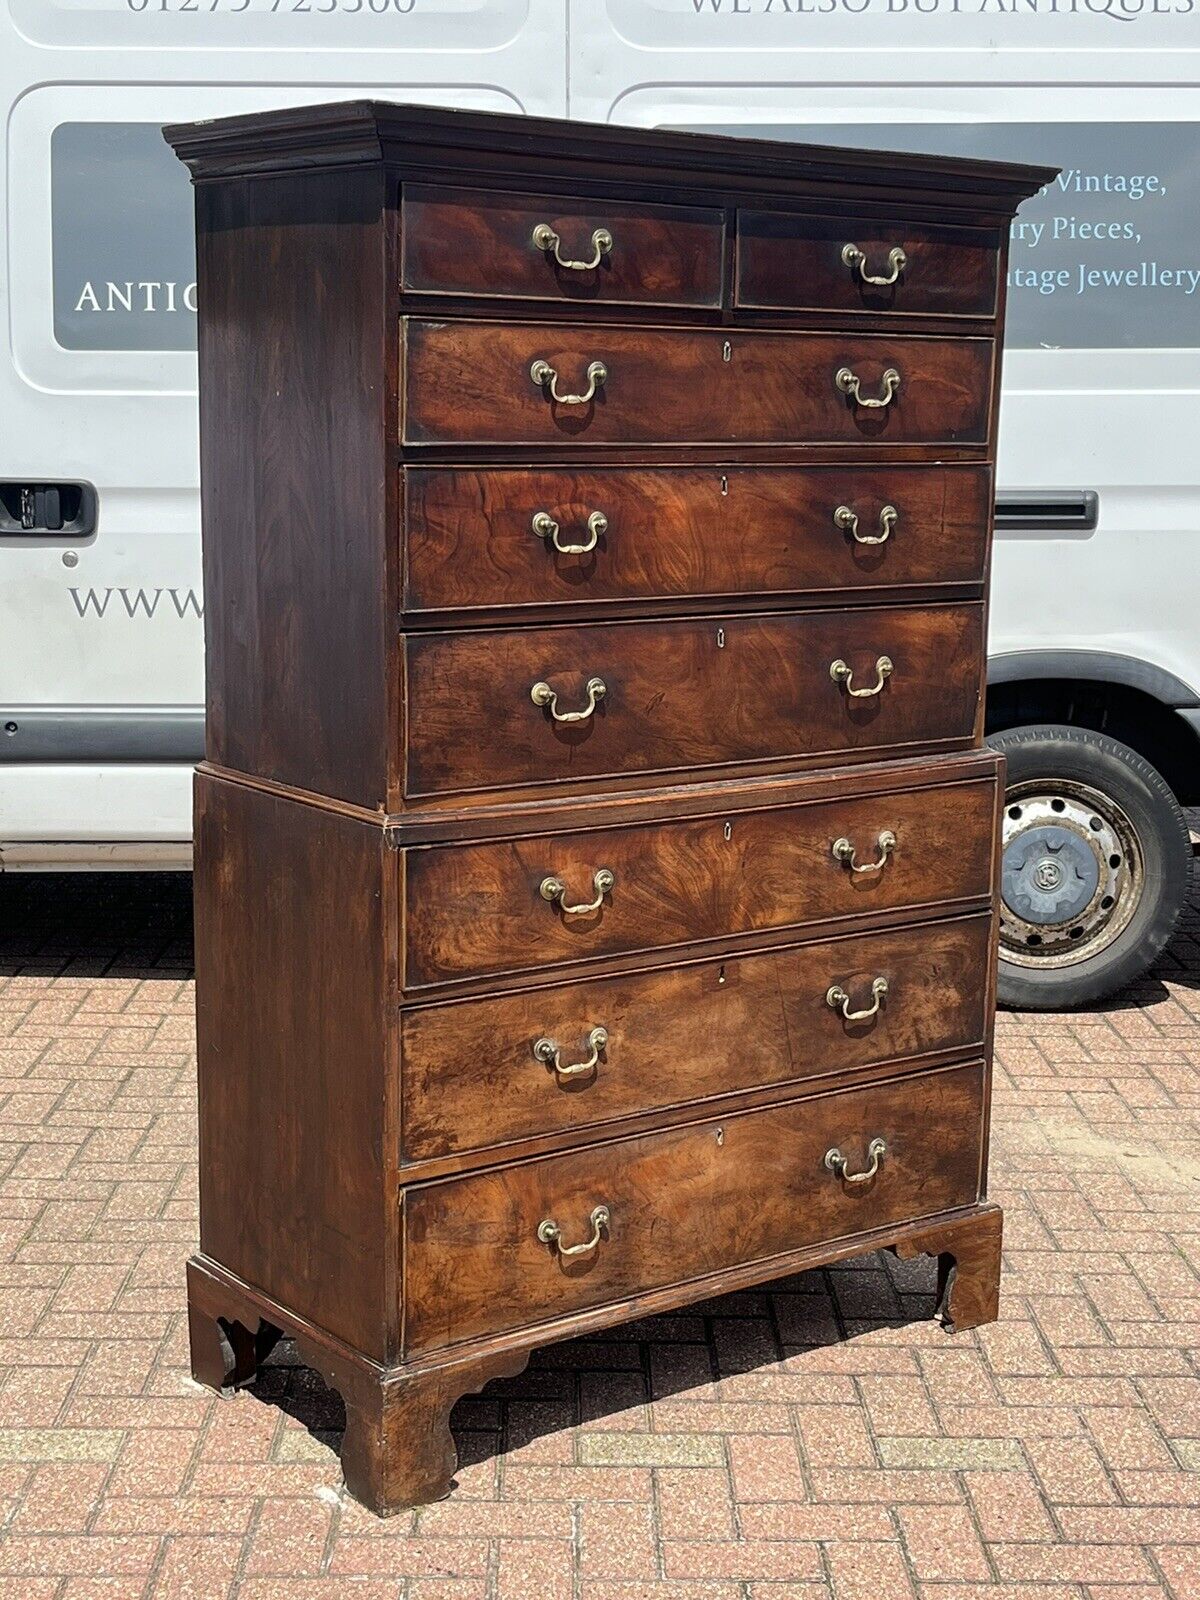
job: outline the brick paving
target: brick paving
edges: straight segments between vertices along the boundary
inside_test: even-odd
[[[281,1347],[253,1391],[222,1401],[193,1386],[187,1371],[182,1268],[196,1228],[188,879],[119,876],[0,879],[0,1037],[0,1600],[716,1600],[1196,1600],[1200,1595],[1200,1156],[1200,917],[1197,905],[1154,975],[1105,1011],[1067,1017],[1006,1016],[999,1023],[992,1190],[1007,1209],[1002,1321],[951,1340],[929,1321],[933,1264],[871,1257],[539,1353],[526,1373],[462,1402],[454,1416],[464,1464],[451,1500],[380,1524],[342,1496],[335,1452],[341,1405]]]

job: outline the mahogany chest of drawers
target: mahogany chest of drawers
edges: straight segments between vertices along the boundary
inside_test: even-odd
[[[207,753],[195,790],[202,1249],[188,1272],[194,1373],[207,1384],[246,1381],[281,1330],[346,1399],[346,1483],[380,1513],[447,1493],[455,1463],[447,1418],[457,1397],[521,1366],[533,1346],[878,1247],[939,1257],[945,1315],[960,1329],[996,1315],[1001,1214],[985,1200],[1000,763],[981,747],[985,615],[1007,226],[1017,203],[1053,175],[1033,169],[359,104],[246,117],[166,130],[196,182],[207,661]]]

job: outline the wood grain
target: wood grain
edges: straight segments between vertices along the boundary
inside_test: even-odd
[[[640,1111],[872,1066],[934,1050],[980,1048],[984,1034],[984,975],[989,957],[990,920],[979,916],[925,927],[917,938],[908,930],[866,934],[781,950],[695,962],[679,968],[549,987],[477,1001],[409,1009],[402,1014],[402,1160],[418,1161],[556,1131],[573,1139],[594,1134],[608,1122]],[[533,1051],[543,1037],[559,1045],[564,1068],[588,1059],[590,1032],[601,1025],[608,1035],[594,1071],[580,1077],[560,1076]],[[872,983],[883,976],[890,987],[875,1019],[850,1023],[825,1000],[830,985],[843,985],[855,1011],[872,1005]]]
[[[715,597],[816,596],[845,590],[866,597],[911,586],[982,585],[992,501],[991,476],[986,467],[863,466],[827,468],[556,468],[471,470],[407,468],[405,478],[407,568],[404,601],[407,612],[533,606],[579,611],[611,602]],[[540,510],[559,523],[559,545],[588,543],[588,519],[599,510],[607,523],[591,553],[565,556],[530,526]],[[845,504],[858,516],[861,536],[880,537],[883,507],[895,507],[896,519],[884,545],[866,546],[834,522],[834,512]]]
[[[406,642],[408,714],[407,793],[411,795],[488,789],[635,772],[665,773],[797,757],[863,759],[892,751],[971,745],[979,702],[983,643],[981,606],[833,611],[752,617],[718,616],[696,620],[409,636]],[[560,715],[587,709],[587,684],[598,677],[607,689],[587,722],[562,724],[530,698],[534,684],[549,683]],[[869,689],[877,683],[882,656],[894,665],[877,696],[857,699],[831,677],[831,664],[841,659],[853,670],[852,688]]]
[[[573,1310],[711,1273],[732,1262],[754,1260],[968,1203],[976,1199],[982,1122],[982,1068],[975,1065],[707,1121],[412,1189],[405,1193],[406,1351],[412,1355],[560,1316]],[[588,1239],[592,1210],[607,1205],[612,1218],[593,1253],[565,1263],[536,1234],[543,1218],[558,1223],[568,1246]],[[888,1146],[876,1178],[861,1185],[847,1184],[823,1166],[827,1149],[841,1148],[854,1172],[867,1167],[866,1146],[879,1135]]]
[[[956,1333],[993,1322],[998,1318],[1003,1222],[1002,1211],[993,1204],[972,1215],[910,1234],[892,1248],[899,1258],[907,1260],[923,1254],[938,1257],[937,1311],[948,1331]]]
[[[364,173],[321,174],[202,188],[197,192],[202,501],[206,663],[206,752],[213,763],[372,807],[388,803],[388,736],[396,674],[387,668],[395,647],[389,624],[399,602],[398,559],[386,529],[395,526],[395,477],[386,471],[394,389],[387,372],[395,332],[386,314],[383,175]]]
[[[996,307],[1000,237],[998,231],[935,227],[910,220],[858,217],[800,216],[784,212],[741,210],[738,214],[734,303],[742,307],[831,309],[847,315],[924,314],[991,317]],[[865,272],[877,276],[891,275],[890,251],[901,248],[907,259],[894,286],[867,285],[857,267],[845,264],[841,250],[850,242],[866,254]]]
[[[842,916],[893,913],[911,906],[988,895],[991,887],[994,789],[986,782],[756,811],[623,828],[408,850],[406,856],[406,983],[411,989],[460,978],[534,970],[629,951],[669,947],[764,930],[815,925]],[[591,897],[594,872],[605,866],[615,872],[616,884],[598,912],[571,918],[540,897],[539,886],[548,874],[564,880],[574,904]],[[898,841],[881,872],[857,876],[834,859],[830,845],[842,835],[852,840],[862,864],[876,860],[878,835],[890,828]]]
[[[842,335],[470,322],[439,323],[410,318],[406,320],[405,395],[401,426],[405,443],[566,445],[620,444],[937,443],[983,443],[986,438],[992,340],[853,334]],[[590,405],[558,405],[529,377],[532,362],[545,359],[559,374],[559,393],[584,392],[590,363],[604,362],[609,376]],[[845,365],[860,376],[864,395],[877,397],[885,369],[895,367],[903,380],[896,398],[885,410],[865,410],[835,388],[835,374]]]
[[[300,1314],[379,1361],[391,1356],[393,1319],[384,1314],[397,1246],[384,1173],[392,1163],[381,1113],[392,1062],[394,905],[382,828],[201,775],[196,780],[196,944],[201,1248],[247,1282],[265,1286]]]
[[[438,190],[408,184],[401,199],[401,283],[406,292],[539,299],[562,302],[650,304],[713,307],[721,303],[724,218],[722,211],[676,206],[651,206],[557,195],[518,195],[476,190]],[[533,244],[533,230],[545,223],[560,235],[559,255],[565,260],[591,260],[594,254],[592,235],[598,229],[608,230],[613,245],[593,271],[577,271],[557,265],[553,255]]]

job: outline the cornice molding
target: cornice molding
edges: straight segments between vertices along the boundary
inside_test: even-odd
[[[815,145],[587,123],[366,101],[350,101],[167,126],[163,134],[198,183],[317,169],[383,166],[421,178],[473,187],[521,188],[529,178],[542,188],[558,178],[591,189],[608,185],[628,189],[681,180],[718,203],[771,203],[791,198],[811,204],[826,197],[844,211],[848,194],[873,208],[916,201],[945,215],[1000,221],[1057,174],[1055,168],[915,154],[894,154]]]

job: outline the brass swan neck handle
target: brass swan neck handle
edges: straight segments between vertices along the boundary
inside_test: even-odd
[[[853,685],[853,672],[846,662],[839,658],[830,664],[830,676],[834,682],[842,685],[849,696],[858,699],[873,698],[881,693],[887,680],[894,670],[894,663],[888,655],[880,655],[876,661],[876,681],[873,686],[856,688]]]
[[[587,704],[582,710],[560,712],[557,707],[558,696],[548,683],[541,681],[535,683],[530,690],[530,697],[535,706],[548,709],[553,720],[561,724],[576,724],[586,721],[592,717],[599,702],[607,694],[607,686],[602,678],[593,675],[586,684]]]
[[[546,1218],[539,1223],[536,1236],[541,1243],[553,1245],[559,1259],[569,1259],[589,1254],[597,1249],[601,1241],[602,1234],[609,1226],[611,1215],[608,1205],[599,1205],[592,1209],[589,1220],[592,1230],[591,1237],[580,1244],[567,1246],[562,1243],[562,1233],[558,1224],[551,1218]]]
[[[548,902],[558,904],[561,911],[567,915],[583,915],[599,910],[603,904],[604,896],[615,887],[615,875],[609,868],[599,868],[593,875],[594,898],[590,902],[571,904],[566,903],[567,888],[561,878],[551,875],[544,878],[539,887],[540,896]]]
[[[849,505],[838,505],[833,514],[833,521],[839,529],[850,532],[855,543],[865,546],[878,546],[886,543],[894,530],[898,519],[898,513],[895,505],[887,504],[882,507],[879,514],[880,533],[876,536],[859,532],[859,516]]]
[[[883,1158],[887,1152],[886,1141],[879,1136],[871,1140],[867,1147],[869,1166],[861,1172],[849,1173],[847,1157],[836,1146],[827,1151],[824,1160],[824,1165],[846,1184],[854,1185],[866,1183],[873,1179],[879,1170]]]
[[[831,852],[835,861],[848,866],[852,873],[860,875],[877,873],[883,870],[897,844],[897,837],[891,829],[884,829],[879,833],[877,841],[877,859],[873,862],[859,864],[856,859],[856,850],[849,838],[841,837],[832,842]]]
[[[562,236],[548,223],[539,223],[532,231],[532,242],[536,248],[553,257],[557,266],[564,270],[585,273],[597,269],[601,263],[613,250],[614,242],[611,232],[605,228],[596,228],[591,235],[592,255],[588,260],[564,258],[561,252]]]
[[[884,976],[878,976],[872,981],[871,991],[873,999],[872,1005],[863,1009],[851,1010],[851,998],[847,990],[841,985],[835,984],[828,989],[825,997],[827,1005],[834,1010],[839,1010],[844,1020],[851,1023],[860,1023],[871,1019],[878,1015],[883,998],[889,994],[889,982]]]
[[[857,270],[863,283],[874,286],[889,287],[895,284],[907,264],[907,253],[900,247],[894,247],[889,251],[888,260],[889,271],[887,275],[873,275],[867,271],[867,257],[865,252],[854,243],[847,243],[842,247],[841,258],[845,265]]]
[[[608,1032],[602,1025],[591,1028],[587,1038],[590,1053],[583,1061],[566,1065],[561,1062],[561,1046],[554,1040],[547,1037],[538,1038],[533,1047],[534,1056],[540,1061],[552,1067],[555,1074],[560,1080],[568,1080],[593,1073],[599,1064],[600,1054],[608,1043]]]
[[[861,379],[848,367],[841,367],[835,375],[835,385],[844,394],[850,396],[858,407],[866,409],[882,409],[890,405],[901,385],[901,375],[895,367],[888,367],[882,375],[882,397],[865,397],[861,391]]]
[[[558,388],[558,372],[549,362],[539,358],[530,365],[530,377],[537,387],[548,392],[554,403],[564,406],[581,406],[589,404],[608,378],[608,369],[602,361],[592,361],[587,368],[588,386],[583,393],[559,393]]]

